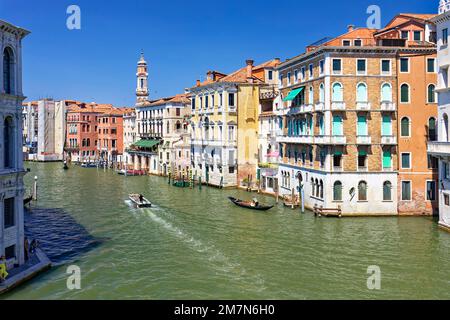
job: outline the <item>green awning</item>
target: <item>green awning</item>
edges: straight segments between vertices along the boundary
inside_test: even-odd
[[[286,98],[283,99],[283,101],[293,101],[304,89],[304,87],[302,87],[291,91]]]
[[[132,146],[143,148],[152,148],[160,143],[160,140],[141,140],[137,142]]]

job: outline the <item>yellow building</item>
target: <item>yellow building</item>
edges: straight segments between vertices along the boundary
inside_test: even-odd
[[[244,181],[250,178],[254,182],[258,179],[257,175],[258,157],[258,118],[261,107],[262,97],[276,87],[277,79],[274,68],[280,63],[279,59],[275,59],[254,67],[253,60],[246,60],[246,66],[228,75],[215,71],[209,71],[205,82],[197,81],[196,86],[190,89],[192,110],[191,133],[191,157],[194,174],[198,177],[202,177],[202,181],[214,186],[223,187],[234,187],[242,185]]]

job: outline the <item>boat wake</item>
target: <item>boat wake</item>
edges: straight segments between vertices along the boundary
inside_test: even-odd
[[[209,263],[215,268],[217,272],[230,278],[235,281],[244,282],[247,288],[253,291],[260,292],[265,290],[265,282],[263,278],[260,274],[249,274],[241,264],[234,262],[228,257],[225,255],[213,245],[206,245],[200,240],[196,239],[178,227],[167,221],[153,212],[153,209],[162,210],[157,208],[143,210],[153,222],[157,223],[170,233],[178,238],[192,249],[199,253],[206,255]]]

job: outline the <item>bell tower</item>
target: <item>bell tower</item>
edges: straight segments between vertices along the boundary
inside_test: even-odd
[[[137,90],[136,88],[137,103],[141,103],[147,101],[149,97],[148,82],[147,62],[145,61],[143,52],[141,52],[141,56],[139,62],[138,60],[137,72],[136,77],[137,75]]]

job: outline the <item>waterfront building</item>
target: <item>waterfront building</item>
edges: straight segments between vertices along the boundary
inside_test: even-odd
[[[198,80],[196,86],[190,89],[192,116],[191,124],[192,166],[195,176],[202,177],[203,181],[211,185],[221,187],[234,187],[247,185],[251,180],[254,184],[258,179],[258,135],[260,106],[267,92],[272,93],[277,82],[274,69],[279,63],[279,59],[275,59],[254,67],[254,60],[246,60],[246,66],[228,75],[217,71],[209,71],[204,82]],[[274,98],[270,96],[269,101]]]
[[[108,105],[101,108],[101,112],[97,117],[98,139],[97,148],[100,161],[105,162],[109,166],[113,166],[122,163],[122,156],[124,151],[123,146],[123,116],[127,109],[121,109],[112,107],[112,105]]]
[[[23,200],[25,193],[23,178],[26,173],[23,164],[22,141],[22,103],[25,98],[22,89],[22,39],[30,33],[26,30],[0,20],[0,55],[2,63],[0,63],[0,116],[1,120],[0,137],[0,255],[6,257],[8,270],[25,263],[24,246],[24,209]]]
[[[272,91],[266,91],[261,97],[261,101],[259,113],[258,144],[258,175],[260,182],[260,191],[269,194],[275,194],[278,190],[278,166],[280,159],[280,154],[279,143],[277,143],[277,136],[282,135],[282,129],[280,126],[282,119],[277,103],[280,94],[278,86],[274,86]],[[274,69],[274,77],[278,80],[278,72]]]
[[[280,193],[286,196],[299,195],[303,189],[305,206],[310,207],[340,208],[344,214],[352,215],[371,214],[382,215],[422,213],[432,213],[433,199],[427,200],[433,185],[424,181],[433,181],[433,169],[428,166],[426,152],[420,145],[426,145],[428,134],[427,128],[435,111],[432,100],[427,100],[427,91],[433,87],[433,72],[427,72],[427,65],[435,52],[432,27],[422,15],[398,15],[384,30],[348,27],[347,33],[333,39],[326,39],[307,47],[306,53],[282,63],[278,69],[282,95],[277,99],[283,114],[283,120],[279,125],[285,132],[277,139],[283,159],[279,169]],[[414,70],[415,79],[408,78],[403,69],[405,58],[409,58],[409,68]],[[414,118],[415,123],[403,121],[404,132],[400,130],[403,117]],[[414,208],[414,203],[421,201],[426,204]],[[411,95],[416,92],[418,96],[411,102]],[[410,98],[406,101],[406,87]],[[416,129],[417,134],[406,134]],[[403,82],[399,86],[399,76]]]
[[[436,31],[435,24],[428,20],[437,15],[431,14],[399,14],[390,21],[385,28],[376,32],[374,35],[378,45],[391,44],[398,47],[396,76],[398,97],[397,110],[398,132],[398,214],[403,215],[430,215],[437,214],[438,203],[437,194],[438,174],[436,158],[427,155],[427,142],[437,140],[437,97],[435,92],[437,80],[436,51]]]
[[[448,80],[449,73],[450,57],[448,50],[448,30],[450,30],[450,1],[446,0],[441,0],[439,8],[439,15],[431,20],[436,24],[437,34],[437,41],[438,55],[437,60],[438,82],[436,90],[438,94],[438,114],[437,129],[438,141],[429,142],[428,149],[430,155],[439,159],[439,181],[438,185],[439,191],[438,197],[439,201],[439,225],[450,231],[450,140],[449,127],[450,105],[450,88]]]
[[[189,115],[189,101],[185,94],[180,94],[173,97],[163,98],[156,100],[144,102],[136,106],[136,118],[138,134],[141,140],[137,142],[129,152],[132,158],[131,160],[135,165],[135,170],[144,170],[151,174],[167,176],[174,169],[176,148],[174,147],[174,143],[179,142],[180,138],[188,132],[188,128],[184,118]]]
[[[37,148],[38,126],[38,110],[37,112],[38,102],[36,101],[29,102],[23,103],[22,108],[22,119],[23,123],[22,127],[23,135],[23,143],[24,159],[28,159],[29,155],[31,154],[33,155],[37,153]]]
[[[123,118],[123,141],[124,157],[122,158],[122,162],[126,168],[128,167],[130,156],[127,151],[131,146],[137,142],[137,136],[136,117],[136,113],[134,108],[129,108],[124,111]]]
[[[27,157],[26,160],[41,161],[62,161],[64,154],[64,147],[66,136],[66,117],[67,107],[71,104],[75,103],[74,101],[64,100],[56,101],[52,99],[41,99],[43,100],[27,102],[23,104],[23,129],[24,145]]]
[[[94,162],[98,160],[98,152],[97,148],[98,140],[98,118],[101,112],[94,103],[88,104],[81,103],[68,106],[67,119],[67,131],[65,148],[66,158],[70,161],[81,163],[90,162]]]
[[[189,104],[186,94],[179,94],[172,97],[162,98],[155,100],[149,100],[148,89],[148,74],[147,63],[142,53],[137,68],[137,90],[136,88],[137,102],[135,107],[136,117],[137,136],[141,139],[131,146],[127,151],[130,156],[129,162],[135,170],[143,170],[150,174],[167,176],[171,172],[178,167],[176,159],[181,159],[181,157],[176,157],[179,146],[175,148],[174,144],[179,142],[188,132],[188,127],[186,123],[186,117],[190,115]]]

